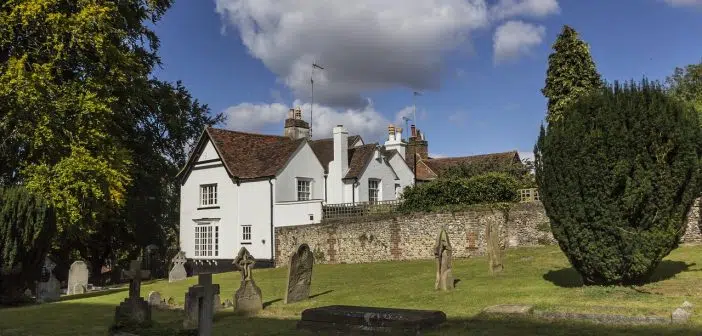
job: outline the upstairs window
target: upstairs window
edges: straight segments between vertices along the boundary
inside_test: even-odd
[[[380,180],[370,179],[368,182],[368,193],[369,191],[368,199],[370,203],[374,203],[380,201]]]
[[[200,186],[200,197],[201,203],[199,204],[203,207],[210,206],[215,206],[218,204],[217,199],[217,184],[208,184]]]
[[[297,200],[299,201],[303,201],[310,200],[311,196],[311,180],[307,179],[298,179],[297,182]]]

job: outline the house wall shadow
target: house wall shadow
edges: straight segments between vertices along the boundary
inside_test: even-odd
[[[573,267],[569,268],[564,268],[557,270],[551,270],[543,275],[543,279],[552,283],[559,287],[570,288],[580,287],[585,286],[581,276]],[[653,283],[669,279],[682,272],[690,271],[690,267],[695,266],[695,263],[690,264],[680,261],[663,260],[658,266],[654,272],[644,284]]]

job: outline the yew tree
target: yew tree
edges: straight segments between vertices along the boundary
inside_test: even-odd
[[[578,98],[563,111],[569,116],[542,129],[535,149],[536,176],[541,198],[550,221],[553,234],[572,265],[582,276],[586,284],[606,284],[625,285],[645,282],[664,257],[676,248],[685,230],[686,215],[700,191],[700,129],[697,115],[691,107],[670,96],[659,84],[645,81],[639,83],[613,84],[593,91]]]
[[[565,117],[564,114],[568,105],[587,91],[599,87],[602,83],[594,62],[591,56],[588,44],[581,40],[578,34],[572,27],[565,25],[553,45],[553,53],[549,55],[545,86],[542,90],[542,94],[548,99],[548,112],[546,118],[549,123],[557,121]]]

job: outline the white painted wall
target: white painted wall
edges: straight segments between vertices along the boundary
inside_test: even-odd
[[[268,180],[263,181],[241,182],[239,192],[241,196],[238,200],[238,216],[237,223],[239,224],[234,227],[234,236],[226,237],[232,241],[231,246],[235,247],[228,252],[230,258],[234,258],[241,246],[245,246],[255,259],[271,259],[271,245],[274,243],[271,238],[271,209],[270,196],[271,186]],[[251,244],[242,244],[243,225],[251,225]],[[275,198],[275,189],[278,181],[273,180],[273,190]]]
[[[212,143],[208,139],[207,143],[201,153],[197,160],[197,162],[215,159],[219,159],[219,157]]]
[[[181,250],[185,252],[187,258],[200,259],[231,259],[235,257],[241,246],[246,246],[250,253],[257,259],[272,259],[271,250],[272,243],[270,234],[271,230],[270,185],[268,180],[248,182],[242,181],[239,187],[231,179],[220,161],[202,164],[196,164],[181,188],[180,221],[179,241]],[[196,224],[208,219],[216,219],[219,229],[218,256],[195,257],[194,237]],[[218,208],[210,209],[200,209],[200,184],[217,183]],[[209,142],[204,148],[196,161],[212,160],[218,158],[213,146]],[[242,225],[252,225],[252,237],[250,246],[241,244],[243,231]],[[275,180],[273,180],[273,188],[275,193]]]
[[[292,158],[285,168],[279,173],[276,179],[275,202],[284,202],[297,201],[297,178],[307,178],[312,179],[311,190],[311,199],[324,200],[324,169],[314,153],[308,143],[305,143]]]
[[[293,226],[311,224],[320,223],[322,218],[322,200],[312,200],[310,201],[275,203],[274,218],[274,227],[289,226]],[[310,215],[312,215],[312,219],[310,219]]]
[[[403,189],[414,184],[414,175],[412,171],[402,158],[398,155],[393,155],[388,162],[394,171],[398,175],[399,181],[394,182],[400,184],[401,189]]]
[[[395,175],[389,165],[387,164],[382,155],[380,155],[380,159],[376,159],[376,154],[370,162],[361,176],[358,181],[356,202],[368,202],[368,179],[379,179],[381,182],[380,201],[384,201],[395,200]],[[375,153],[379,153],[377,149]]]
[[[203,257],[201,258],[223,259],[232,258],[231,252],[236,247],[235,242],[232,238],[235,234],[235,228],[237,224],[237,203],[239,199],[239,192],[220,162],[196,165],[195,168],[206,167],[210,168],[192,170],[184,184],[181,186],[180,223],[179,241],[181,250],[185,252],[187,258],[195,258],[194,251],[194,236],[196,221],[209,218],[219,219],[219,248],[217,257]],[[218,209],[198,209],[200,205],[200,184],[217,183]]]

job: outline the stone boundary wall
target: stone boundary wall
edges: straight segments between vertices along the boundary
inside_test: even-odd
[[[316,263],[356,263],[399,260],[432,259],[433,254],[432,248],[441,225],[445,225],[453,248],[453,257],[461,258],[484,254],[486,249],[485,230],[489,222],[499,224],[501,233],[501,243],[505,248],[524,246],[536,246],[556,243],[549,229],[549,221],[542,204],[538,202],[517,203],[507,211],[485,207],[462,212],[400,215],[392,214],[382,218],[350,218],[326,223],[275,228],[275,244],[276,266],[284,265],[292,252],[302,243],[307,243],[314,254]],[[686,235],[681,240],[685,243],[702,243],[702,234],[700,230],[700,200],[698,199],[688,215]]]

